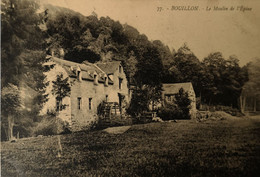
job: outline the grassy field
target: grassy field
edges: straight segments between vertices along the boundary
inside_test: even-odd
[[[256,176],[260,173],[260,117],[258,118],[233,118],[226,120],[210,120],[202,122],[190,121],[185,121],[157,123],[152,123],[140,125],[134,125],[123,134],[109,134],[103,131],[79,132],[67,135],[60,135],[62,150],[61,158],[57,157],[58,151],[58,136],[24,139],[20,139],[15,143],[5,142],[1,144],[2,157],[1,158],[2,177],[17,176],[44,176],[48,177],[55,176],[161,176]]]

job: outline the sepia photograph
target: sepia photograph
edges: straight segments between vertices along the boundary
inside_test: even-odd
[[[131,177],[202,177],[207,176],[224,177],[258,177],[260,173],[260,1],[256,0],[1,0],[1,151],[0,176],[5,177]]]

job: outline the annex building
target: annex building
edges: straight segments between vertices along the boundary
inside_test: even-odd
[[[190,112],[191,118],[195,118],[196,116],[196,97],[195,92],[194,90],[191,82],[187,82],[187,83],[167,83],[162,84],[162,89],[163,89],[162,93],[162,97],[163,103],[168,102],[174,102],[175,96],[179,91],[182,87],[184,91],[188,93],[188,96],[191,101],[191,107]]]

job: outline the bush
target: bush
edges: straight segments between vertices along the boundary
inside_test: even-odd
[[[183,119],[189,119],[191,118],[190,113],[190,104],[191,102],[188,96],[188,93],[186,92],[181,88],[179,91],[179,93],[175,95],[175,100],[172,102],[165,102],[161,109],[159,110],[158,115],[160,117],[164,120]]]
[[[178,111],[179,112],[176,104],[170,103],[165,104],[160,110],[159,109],[158,116],[164,120],[172,120],[176,118],[177,116],[175,115],[178,115]]]
[[[40,122],[34,127],[33,132],[33,136],[44,135],[44,136],[51,135],[55,135],[60,134],[65,132],[69,132],[69,128],[68,123],[64,121],[59,118],[52,116],[47,116],[43,118],[41,122]]]
[[[166,120],[183,119],[190,119],[190,115],[188,111],[188,113],[183,111],[183,110],[179,108],[176,104],[169,104],[169,103],[165,105],[159,110],[158,115],[158,116],[163,119],[161,120]]]

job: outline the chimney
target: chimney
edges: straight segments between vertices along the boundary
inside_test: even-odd
[[[60,58],[64,58],[65,53],[63,48],[60,48],[59,50]]]

